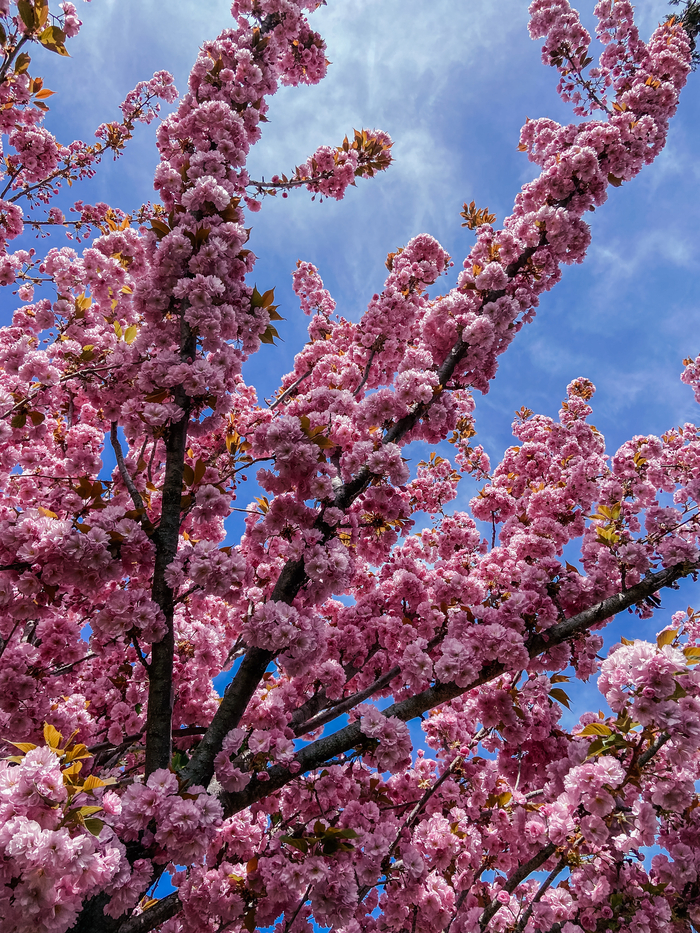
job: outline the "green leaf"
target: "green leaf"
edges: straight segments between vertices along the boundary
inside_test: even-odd
[[[34,9],[31,3],[26,0],[18,0],[17,6],[21,19],[29,31],[33,31],[36,24],[35,22]]]
[[[269,324],[264,332],[260,337],[261,342],[266,344],[270,344],[274,345],[274,337],[279,338],[279,334],[276,329],[272,324]]]
[[[599,737],[590,743],[588,753],[585,759],[588,759],[595,756],[604,750],[604,739]]]
[[[52,749],[56,749],[59,747],[62,740],[62,734],[52,725],[48,723],[44,723],[43,731],[43,735],[46,742]]]
[[[582,731],[578,733],[578,735],[585,736],[597,735],[606,737],[612,734],[612,729],[603,723],[591,723],[586,725]]]
[[[35,18],[38,22],[37,25],[41,27],[45,26],[48,18],[49,10],[49,5],[48,0],[35,0]]]
[[[25,426],[27,418],[27,413],[21,411],[15,414],[11,420],[11,427],[16,428],[21,428]]]
[[[26,72],[31,61],[29,54],[22,52],[17,58],[15,62],[15,73],[20,74]]]
[[[673,643],[678,633],[678,629],[666,629],[657,635],[657,646],[660,648]]]
[[[264,299],[258,290],[256,285],[251,296],[251,307],[254,309],[259,308],[264,306]]]
[[[207,468],[206,462],[201,459],[198,459],[195,465],[193,475],[194,483],[199,483],[203,478]]]
[[[125,341],[128,345],[132,344],[136,338],[138,330],[137,325],[131,325],[126,328],[124,333],[124,337]]]
[[[307,854],[309,846],[306,838],[299,838],[291,836],[282,836],[281,841],[299,850],[304,854]]]
[[[569,697],[563,689],[556,687],[551,689],[549,695],[564,705],[567,709],[571,709]]]
[[[86,779],[83,785],[83,791],[88,792],[92,791],[98,788],[107,786],[116,783],[116,779],[114,778],[101,779],[95,775],[89,775]]]
[[[687,691],[679,684],[681,683],[676,683],[675,689],[673,693],[669,699],[675,701],[676,701],[687,696]]]
[[[104,825],[103,821],[97,818],[92,817],[84,820],[85,827],[91,834],[95,836],[99,836],[102,829]]]
[[[38,36],[39,42],[46,48],[51,51],[55,52],[60,55],[70,57],[65,47],[66,34],[58,27],[52,25],[45,28]]]
[[[155,232],[159,239],[165,236],[171,232],[169,227],[163,222],[157,219],[151,219],[151,229]]]
[[[177,772],[181,771],[187,764],[189,760],[188,756],[182,750],[177,750],[173,753],[171,765],[174,771]]]
[[[25,754],[30,751],[36,748],[36,745],[32,743],[14,742],[7,740],[9,745],[10,744],[17,748]]]
[[[83,806],[77,809],[77,814],[82,817],[91,817],[93,814],[102,810],[102,806],[95,805],[93,806]]]

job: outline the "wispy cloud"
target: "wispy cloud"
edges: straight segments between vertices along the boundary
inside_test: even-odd
[[[435,234],[459,264],[473,240],[457,217],[463,200],[474,198],[504,219],[522,182],[533,176],[534,168],[515,147],[523,118],[547,115],[566,123],[572,115],[555,95],[556,76],[541,64],[539,48],[527,35],[527,7],[521,0],[472,0],[468,2],[409,0],[331,0],[312,19],[327,42],[331,65],[327,79],[315,88],[285,88],[273,100],[265,135],[251,157],[251,169],[261,175],[291,169],[321,143],[337,143],[352,127],[379,126],[395,138],[395,162],[390,171],[351,190],[343,202],[312,203],[303,191],[285,201],[268,199],[253,225],[252,247],[261,256],[254,275],[260,284],[276,286],[286,320],[280,328],[285,342],[250,365],[250,377],[269,393],[304,341],[304,327],[288,279],[298,257],[317,262],[343,313],[356,318],[385,277],[385,255],[420,231]],[[700,132],[698,75],[691,75],[665,153],[634,182],[610,193],[609,202],[592,216],[593,246],[584,266],[564,270],[563,283],[543,299],[536,322],[524,329],[503,359],[491,395],[480,403],[481,435],[502,449],[508,442],[513,409],[524,403],[555,415],[567,381],[585,372],[599,384],[596,418],[615,440],[696,416],[689,391],[677,381],[683,356],[697,351],[699,317],[697,224],[700,208],[697,155]],[[43,54],[39,70],[56,93],[48,120],[61,139],[90,136],[97,124],[116,115],[119,102],[132,85],[161,68],[172,70],[182,91],[200,43],[231,23],[228,0],[187,0],[165,7],[157,0],[105,0],[80,7],[86,23],[67,60]],[[79,195],[131,207],[152,196],[152,174],[156,159],[153,129],[142,128],[121,161],[110,165]],[[640,0],[636,11],[644,36],[667,14],[666,0]],[[591,26],[592,3],[581,12]]]

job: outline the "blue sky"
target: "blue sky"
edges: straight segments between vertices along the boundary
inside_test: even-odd
[[[521,0],[432,0],[331,0],[311,18],[326,40],[332,65],[327,78],[315,88],[284,89],[272,100],[270,121],[250,161],[253,178],[290,170],[322,143],[336,144],[354,127],[380,127],[393,137],[395,163],[388,172],[349,191],[343,202],[312,202],[306,192],[267,201],[253,221],[251,247],[260,258],[253,278],[261,290],[275,286],[284,321],[278,327],[284,343],[263,349],[247,367],[247,378],[269,397],[305,340],[305,322],[291,290],[291,274],[298,258],[316,263],[342,314],[355,319],[385,278],[385,256],[419,232],[434,234],[456,261],[450,286],[474,236],[459,225],[462,202],[474,199],[504,219],[521,184],[533,177],[534,168],[517,149],[519,130],[526,116],[571,121],[571,110],[556,97],[556,73],[540,63],[540,44],[528,39],[526,3]],[[477,429],[494,464],[509,444],[513,411],[522,405],[555,416],[569,380],[583,374],[597,384],[593,421],[607,438],[610,453],[633,434],[657,433],[700,416],[690,390],[679,382],[683,358],[700,352],[700,308],[698,300],[700,182],[700,75],[691,75],[664,153],[633,182],[611,192],[608,204],[589,216],[594,240],[584,265],[565,269],[563,281],[543,299],[535,322],[527,326],[501,360],[499,374],[488,396],[477,399]],[[38,51],[33,66],[55,92],[46,124],[62,142],[91,137],[98,123],[118,117],[118,104],[133,85],[159,69],[171,70],[181,91],[200,43],[232,23],[224,0],[183,0],[165,5],[155,0],[95,0],[79,7],[84,29],[69,45],[70,60]],[[157,159],[152,128],[140,128],[120,162],[103,164],[97,178],[70,193],[91,203],[101,199],[129,211],[153,196],[152,175]],[[638,21],[645,39],[669,8],[661,0],[638,2]],[[671,608],[688,605],[693,596],[688,586],[663,600]],[[593,3],[587,0],[577,4],[584,22],[593,31]],[[457,505],[465,506],[474,489],[466,483]],[[638,630],[649,636],[657,623],[642,623]]]
[[[248,366],[249,377],[266,394],[272,391],[305,339],[305,323],[290,288],[291,273],[299,257],[317,264],[342,313],[355,318],[384,280],[386,254],[421,231],[435,235],[459,264],[474,236],[460,225],[459,211],[465,199],[490,208],[502,221],[520,185],[533,176],[533,167],[516,147],[524,118],[544,115],[568,122],[571,112],[555,95],[556,73],[540,64],[539,44],[527,37],[527,4],[513,0],[423,3],[418,0],[333,0],[312,17],[328,43],[329,76],[317,87],[283,89],[272,101],[270,122],[250,161],[253,177],[291,168],[320,144],[339,142],[351,127],[378,126],[393,136],[395,163],[388,172],[349,191],[343,202],[312,203],[306,192],[267,202],[253,221],[252,246],[259,258],[254,278],[262,289],[275,286],[285,320],[279,328],[285,343],[265,350]],[[585,265],[564,269],[564,281],[543,300],[536,322],[528,326],[501,360],[499,375],[488,397],[479,400],[478,434],[493,458],[508,444],[512,411],[522,405],[554,415],[568,382],[577,375],[588,375],[598,386],[594,420],[612,449],[633,433],[658,432],[698,414],[691,392],[678,381],[682,358],[700,351],[696,281],[700,251],[695,234],[700,206],[696,154],[699,140],[700,76],[691,75],[664,154],[635,181],[612,192],[608,204],[591,216],[594,240]],[[96,0],[79,8],[86,25],[71,46],[71,60],[39,52],[34,65],[54,91],[47,124],[64,143],[75,137],[89,138],[97,124],[118,115],[118,103],[135,83],[163,67],[172,70],[181,89],[200,42],[230,23],[227,3],[216,0],[179,0],[163,17],[162,4],[145,0]],[[88,201],[103,200],[128,210],[153,196],[154,128],[139,127],[122,160],[102,166],[97,178],[70,193]],[[645,36],[668,9],[664,1],[638,3],[639,20]],[[591,25],[593,2],[579,4],[584,21]]]

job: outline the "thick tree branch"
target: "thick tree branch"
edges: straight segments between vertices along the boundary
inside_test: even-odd
[[[533,658],[566,641],[638,603],[664,587],[672,586],[678,579],[696,572],[699,565],[683,562],[647,576],[639,583],[627,590],[609,597],[552,627],[546,632],[533,635],[526,643],[529,656]],[[453,683],[444,684],[438,683],[414,696],[389,706],[382,714],[408,721],[473,689],[495,679],[508,670],[502,663],[495,661],[485,667],[474,681],[466,687],[460,687]],[[313,742],[299,751],[296,756],[301,773],[313,770],[361,744],[363,740],[359,722],[355,721],[337,732]],[[269,780],[261,782],[254,779],[242,792],[224,795],[225,812],[230,816],[287,784],[295,776],[283,765],[275,765],[269,771]]]
[[[177,893],[173,892],[160,900],[141,914],[122,922],[117,928],[117,933],[146,933],[177,914],[182,907]],[[99,928],[94,928],[96,933]]]
[[[557,846],[553,843],[549,843],[528,861],[520,866],[508,880],[503,889],[510,894],[533,872],[538,870],[556,851]],[[479,921],[481,929],[484,930],[492,918],[498,911],[502,905],[495,898],[484,910]]]
[[[520,933],[524,929],[528,922],[535,906],[553,883],[566,865],[566,859],[562,858],[543,882],[521,917],[515,929],[514,933]]]
[[[207,786],[214,775],[214,759],[220,750],[225,735],[238,725],[266,669],[275,656],[274,652],[254,647],[248,649],[235,676],[229,685],[206,734],[181,775],[183,779],[191,784]],[[305,579],[303,560],[287,561],[272,593],[272,599],[290,604],[300,589]]]
[[[170,761],[173,699],[174,613],[174,596],[165,579],[165,570],[177,553],[179,538],[182,489],[190,407],[189,399],[181,386],[174,391],[174,400],[183,411],[181,419],[170,426],[165,437],[166,460],[159,528],[155,536],[156,552],[152,592],[152,598],[162,610],[166,625],[166,633],[160,641],[152,645],[149,675],[145,768],[147,776],[157,769],[167,767]],[[182,317],[181,323],[181,359],[194,358],[196,350],[196,337]]]
[[[314,730],[318,726],[310,724],[313,719],[314,723],[318,715],[326,715],[325,711],[329,711],[332,719],[338,714],[339,707],[351,698],[349,697],[344,700],[329,700],[325,688],[321,688],[293,712],[290,721],[290,727],[295,730],[297,735],[302,735],[306,732]],[[346,677],[346,686],[364,667],[380,649],[378,640],[356,667],[354,663],[347,663],[343,667]],[[394,677],[398,672],[399,668],[392,668]],[[383,680],[388,673],[378,679]],[[358,692],[351,696],[359,696]],[[373,692],[380,688],[374,688]]]

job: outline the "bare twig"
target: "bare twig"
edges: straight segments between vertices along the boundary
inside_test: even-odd
[[[274,410],[277,407],[312,373],[312,369],[310,369],[299,378],[290,386],[276,399],[271,403],[269,405],[270,410]]]
[[[301,909],[308,898],[312,885],[309,884],[294,913],[290,920],[285,923],[284,933],[289,933]]]
[[[145,506],[140,493],[136,487],[128,471],[118,435],[118,426],[116,421],[111,423],[110,439],[115,454],[120,475],[128,491],[137,510],[143,510],[145,515]]]
[[[535,905],[539,902],[544,894],[556,879],[566,865],[566,859],[563,857],[543,882],[539,889],[530,902],[524,913],[521,917],[515,929],[514,933],[520,933],[525,927],[531,915]]]

